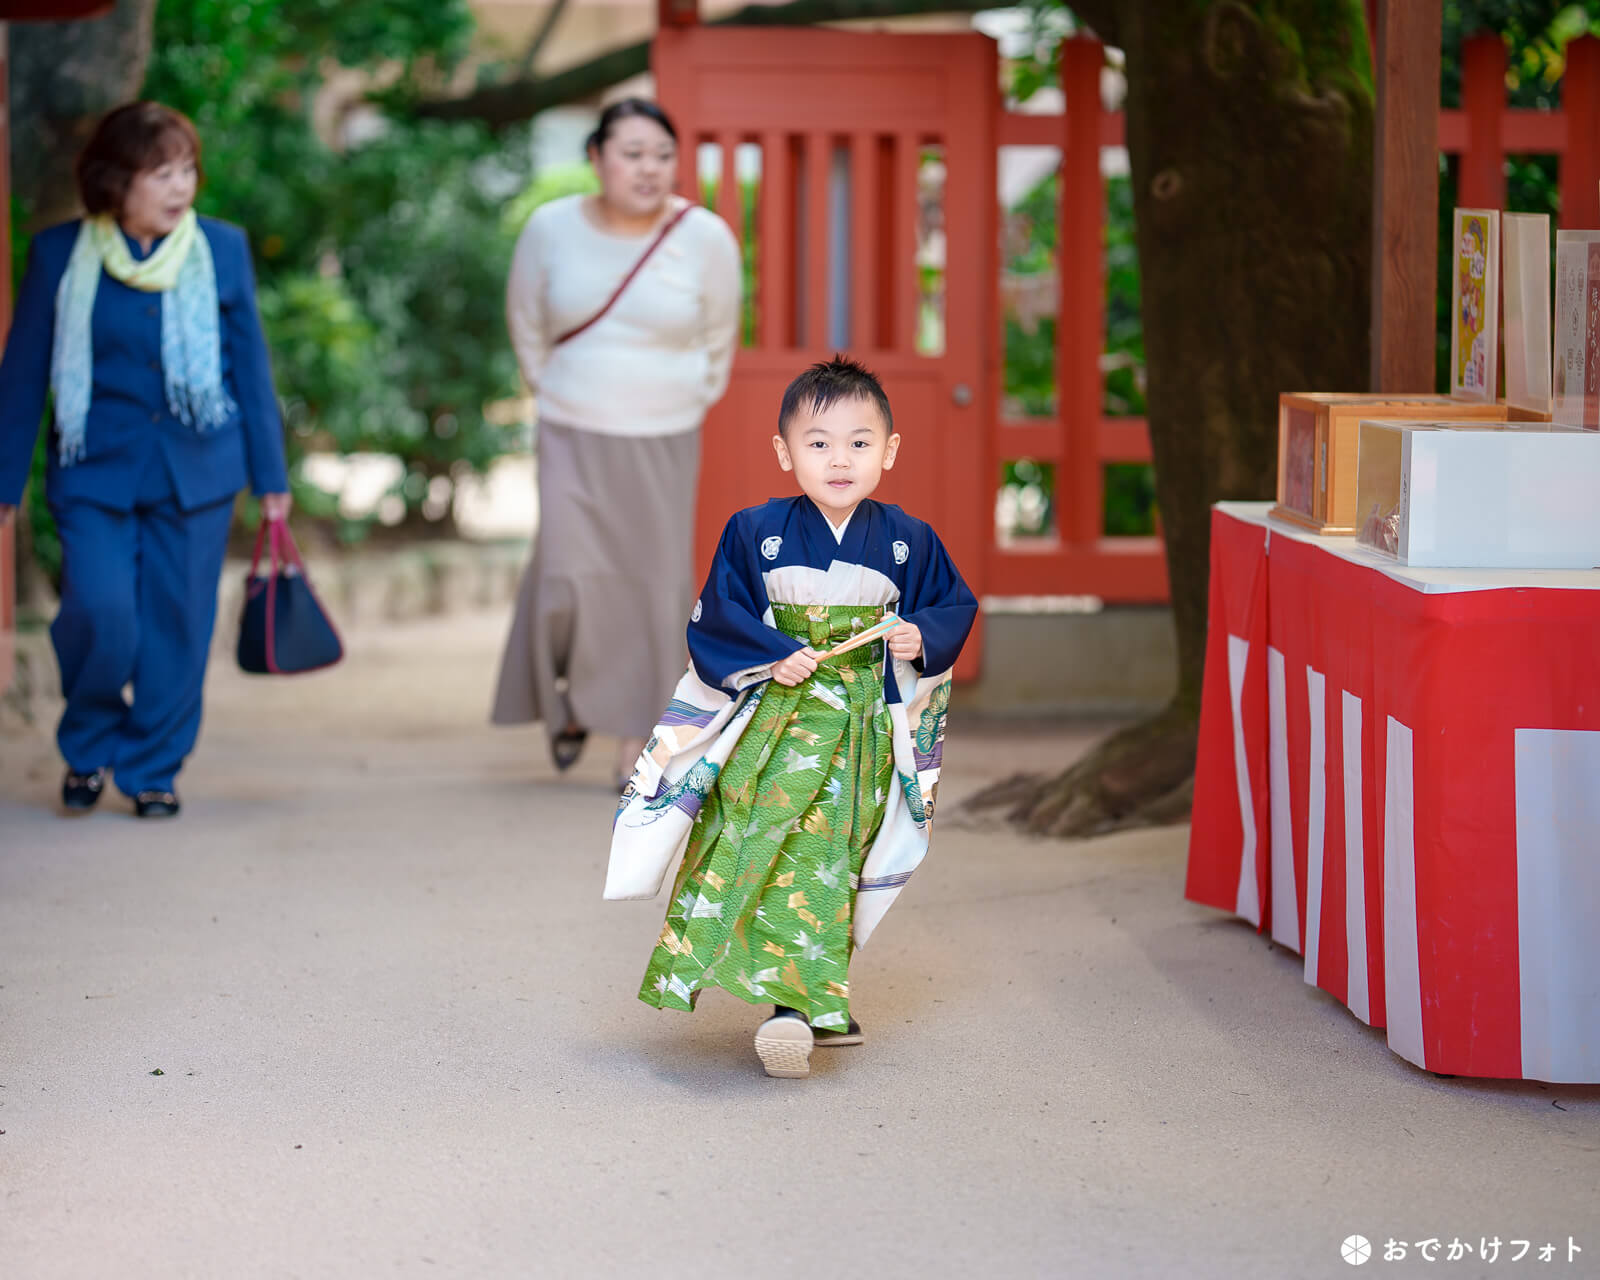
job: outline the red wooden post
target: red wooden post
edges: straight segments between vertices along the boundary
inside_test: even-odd
[[[1058,407],[1065,434],[1064,457],[1057,473],[1057,498],[1062,541],[1091,546],[1103,533],[1103,480],[1099,457],[1098,434],[1102,398],[1099,359],[1104,343],[1103,223],[1104,192],[1100,169],[1101,94],[1100,77],[1104,62],[1103,45],[1091,38],[1073,37],[1060,45],[1059,76],[1066,104],[1065,137],[1059,178],[1057,368]]]
[[[721,166],[716,201],[716,211],[727,224],[742,245],[744,238],[743,204],[737,171],[737,150],[740,140],[739,135],[730,130],[718,135],[717,142],[721,151]]]
[[[771,129],[762,135],[763,160],[759,206],[758,259],[758,339],[763,350],[782,351],[798,344],[795,329],[794,176],[796,171],[789,134]]]
[[[805,208],[802,216],[803,240],[801,251],[805,268],[801,291],[805,328],[800,336],[802,343],[819,352],[831,345],[831,275],[830,244],[832,157],[832,137],[825,132],[815,131],[807,134],[804,143],[803,180],[805,187]]]
[[[849,136],[851,201],[849,249],[850,305],[849,346],[860,354],[880,348],[878,316],[881,288],[879,277],[880,224],[882,219],[879,138],[870,131],[857,131]]]
[[[1562,106],[1567,128],[1567,145],[1560,161],[1561,226],[1570,229],[1600,229],[1600,38],[1588,35],[1568,43],[1562,86]]]
[[[1458,202],[1461,207],[1499,209],[1505,205],[1504,154],[1501,133],[1501,118],[1505,111],[1507,53],[1500,35],[1480,32],[1465,40],[1462,52],[1462,107],[1468,123],[1468,144],[1460,159]]]
[[[892,331],[892,346],[903,352],[915,352],[920,315],[921,286],[917,261],[918,229],[921,217],[919,184],[920,142],[917,135],[902,130],[895,136],[893,201],[894,221],[889,250],[892,262],[894,323]]]
[[[658,28],[664,30],[675,27],[684,27],[697,25],[700,20],[697,0],[657,0]]]

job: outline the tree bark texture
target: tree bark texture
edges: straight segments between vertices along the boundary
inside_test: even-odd
[[[1211,505],[1221,499],[1269,499],[1276,493],[1277,397],[1286,390],[1364,390],[1368,376],[1374,106],[1368,47],[1359,0],[1147,0],[1122,7],[1121,24],[1129,78],[1126,112],[1146,348],[1148,415],[1179,652],[1178,707],[1197,717],[1205,651]]]
[[[1147,400],[1159,515],[1168,561],[1179,670],[1175,702],[1160,718],[1123,732],[1057,777],[1012,778],[968,802],[977,809],[1004,806],[1012,820],[1035,831],[1071,836],[1187,816],[1207,637],[1210,507],[1220,499],[1271,499],[1276,487],[1278,394],[1296,390],[1362,390],[1368,381],[1374,108],[1371,66],[1359,0],[1092,0],[1073,9],[1104,38],[1116,40],[1126,55],[1126,138],[1130,159],[1147,370]]]
[[[587,98],[649,69],[650,42],[642,42],[612,51],[552,75],[539,78],[520,78],[481,88],[461,97],[422,101],[413,110],[418,117],[458,120],[479,120],[498,130],[527,120],[545,109]],[[857,20],[942,12],[973,12],[992,6],[992,0],[791,0],[777,5],[752,4],[706,25],[777,26],[804,26],[830,21]]]
[[[13,190],[26,212],[28,229],[35,230],[75,215],[79,210],[73,167],[78,153],[105,112],[139,96],[151,50],[155,0],[118,0],[114,10],[102,18],[79,22],[14,24],[9,30],[11,45],[11,134]]]

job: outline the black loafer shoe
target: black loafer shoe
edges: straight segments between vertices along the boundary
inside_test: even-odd
[[[581,754],[588,735],[586,730],[564,729],[551,737],[552,756],[558,771],[565,771],[577,762]]]
[[[141,818],[164,818],[178,816],[181,805],[175,793],[151,790],[138,792],[134,802],[137,816]]]
[[[65,775],[62,786],[62,802],[65,809],[72,812],[86,812],[92,810],[98,802],[104,789],[105,779],[105,769],[98,769],[88,773],[80,773],[70,770]]]

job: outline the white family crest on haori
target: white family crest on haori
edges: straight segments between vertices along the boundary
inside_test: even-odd
[[[896,564],[904,564],[908,560],[910,552],[908,544],[902,540],[896,540],[892,545],[892,550],[894,558]]]
[[[778,536],[772,536],[765,539],[761,545],[761,553],[765,559],[770,561],[776,559],[782,547],[783,539]]]
[[[693,607],[691,618],[691,622],[698,622],[703,615],[703,600],[697,599]]]

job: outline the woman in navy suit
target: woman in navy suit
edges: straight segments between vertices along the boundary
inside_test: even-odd
[[[56,737],[67,766],[62,795],[67,812],[93,809],[110,772],[141,818],[177,815],[174,779],[199,735],[204,675],[234,497],[247,484],[261,497],[264,517],[286,517],[289,503],[281,420],[257,309],[249,248],[240,228],[194,214],[192,206],[201,177],[199,138],[184,115],[144,101],[105,116],[78,161],[77,178],[87,217],[47,229],[34,238],[0,372],[0,524],[11,519],[22,494],[47,399],[52,418],[45,494],[60,532],[63,555],[61,606],[51,629],[66,703]]]

